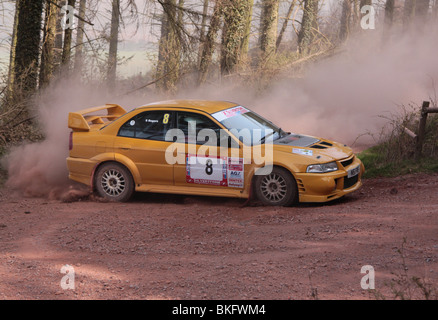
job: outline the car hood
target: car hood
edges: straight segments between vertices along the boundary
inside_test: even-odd
[[[353,153],[352,149],[343,144],[315,137],[296,134],[290,134],[286,136],[274,141],[274,150],[300,155],[314,162],[321,163],[344,159],[350,157]]]

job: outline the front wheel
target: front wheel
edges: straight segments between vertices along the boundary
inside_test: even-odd
[[[289,206],[296,202],[298,198],[297,186],[294,177],[285,169],[277,167],[274,167],[271,173],[267,175],[256,176],[255,181],[255,190],[258,199],[266,205],[275,206]]]
[[[132,196],[134,192],[134,182],[130,172],[123,166],[117,163],[108,163],[104,164],[97,170],[95,184],[98,195],[108,200],[118,202],[125,202],[129,200]]]

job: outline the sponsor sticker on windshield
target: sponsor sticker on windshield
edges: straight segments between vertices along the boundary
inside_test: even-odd
[[[311,150],[303,149],[293,148],[292,152],[295,154],[299,154],[304,155],[311,156],[313,155],[313,151]]]
[[[241,106],[236,106],[238,107],[235,107],[225,110],[212,114],[212,115],[217,121],[221,122],[229,118],[233,117],[237,115],[244,114],[248,112],[249,112],[249,110]]]

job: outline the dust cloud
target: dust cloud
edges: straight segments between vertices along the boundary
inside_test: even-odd
[[[355,141],[361,134],[378,132],[386,120],[378,116],[397,112],[399,104],[420,103],[434,93],[434,83],[438,78],[438,42],[436,38],[436,29],[432,27],[419,33],[402,33],[385,37],[363,35],[349,41],[340,53],[313,64],[306,71],[304,77],[297,77],[286,70],[279,73],[278,80],[262,93],[253,88],[243,88],[233,83],[213,84],[203,87],[178,93],[174,98],[224,100],[233,101],[252,109],[281,126],[284,130],[322,137],[352,145],[354,141],[357,146],[369,146],[376,142],[369,136],[364,136]],[[68,140],[70,131],[67,127],[68,112],[108,103],[118,103],[128,110],[155,101],[170,98],[153,94],[137,93],[116,97],[103,87],[80,86],[75,80],[60,80],[44,91],[37,99],[39,121],[47,139],[42,142],[23,145],[12,149],[3,161],[9,173],[8,187],[16,190],[25,196],[47,197],[54,199],[67,199],[87,194],[89,190],[81,188],[69,181],[66,165],[68,154]]]
[[[388,120],[384,119],[400,112],[401,106],[421,106],[422,102],[434,97],[436,93],[435,85],[438,81],[438,42],[436,38],[437,26],[417,32],[392,34],[385,36],[365,33],[351,40],[335,55],[311,65],[302,78],[297,78],[287,70],[278,75],[279,80],[272,84],[269,90],[262,95],[258,95],[250,90],[225,90],[213,87],[200,93],[201,97],[232,100],[247,106],[281,126],[284,130],[326,138],[345,143],[359,150],[375,144],[382,127]]]

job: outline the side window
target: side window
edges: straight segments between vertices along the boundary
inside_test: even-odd
[[[173,112],[159,111],[148,111],[140,114],[131,119],[122,126],[119,131],[118,135],[124,137],[128,137],[140,139],[152,140],[165,141],[165,135],[169,129],[173,128]]]
[[[195,113],[185,112],[178,112],[177,121],[177,128],[183,131],[187,143],[189,140],[189,125],[195,125],[196,131],[196,143],[199,144],[220,145],[220,136],[221,128],[217,124],[207,117],[203,115]],[[204,129],[209,129],[214,131],[216,138],[214,141],[209,141],[209,137],[200,137],[199,132]]]
[[[135,138],[135,128],[137,115],[135,117],[131,119],[127,122],[119,129],[118,136],[122,137]]]

